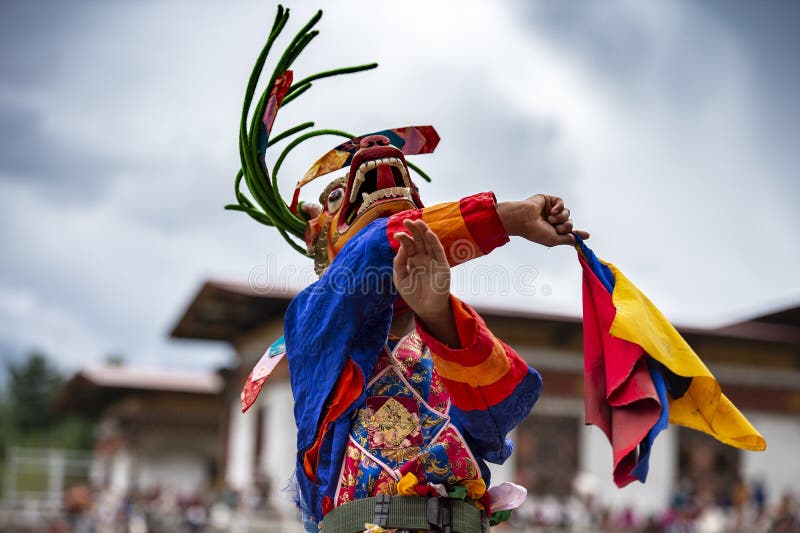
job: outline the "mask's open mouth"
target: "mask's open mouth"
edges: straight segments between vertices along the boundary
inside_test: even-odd
[[[346,231],[361,216],[383,206],[377,216],[386,216],[394,212],[415,208],[420,205],[416,189],[409,176],[402,152],[390,145],[363,149],[356,153],[352,160],[345,195],[345,200],[339,219],[338,228],[340,232]]]

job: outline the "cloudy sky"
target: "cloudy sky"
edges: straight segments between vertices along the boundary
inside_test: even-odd
[[[278,130],[306,120],[359,133],[408,124],[434,124],[443,138],[435,155],[415,159],[435,180],[420,187],[428,205],[491,189],[504,201],[544,191],[566,197],[578,226],[591,231],[594,251],[621,268],[678,324],[713,326],[798,303],[800,253],[793,242],[799,229],[800,95],[800,3],[786,1],[746,2],[718,1],[520,2],[327,2],[320,36],[295,65],[297,77],[332,67],[378,60],[382,67],[368,73],[321,82],[278,116]],[[204,280],[255,281],[261,287],[302,286],[309,278],[309,262],[285,246],[276,233],[222,207],[233,199],[238,115],[246,79],[275,13],[270,2],[4,2],[0,4],[0,347],[4,359],[41,348],[69,370],[116,353],[144,366],[211,368],[231,356],[228,346],[170,341],[166,335]],[[457,293],[469,301],[494,306],[577,315],[580,311],[580,276],[574,251],[516,242],[455,274]],[[322,140],[288,159],[280,180],[285,191],[334,140]],[[307,2],[291,2],[293,31],[313,14]]]

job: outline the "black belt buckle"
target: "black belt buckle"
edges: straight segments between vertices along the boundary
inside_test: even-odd
[[[426,517],[432,531],[443,533],[452,533],[452,508],[450,498],[444,497],[432,497],[427,499],[427,508]]]
[[[390,496],[387,494],[380,494],[376,496],[375,505],[375,511],[374,524],[383,528],[387,528],[388,524],[390,501]]]

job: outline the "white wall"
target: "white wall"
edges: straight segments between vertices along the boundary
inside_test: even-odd
[[[635,482],[622,489],[617,488],[612,479],[612,450],[607,438],[599,428],[592,426],[587,427],[580,423],[580,431],[581,441],[580,446],[579,469],[591,479],[597,490],[597,499],[602,503],[618,509],[630,506],[644,513],[653,513],[664,509],[668,506],[673,489],[677,467],[677,428],[670,428],[662,432],[656,440],[650,456],[649,474],[645,484]]]
[[[229,407],[231,411],[230,415],[225,480],[228,486],[236,490],[248,490],[252,485],[253,480],[255,436],[256,422],[255,417],[256,409],[249,411],[245,414],[241,413],[241,404],[235,400]]]
[[[776,503],[783,493],[789,489],[800,494],[800,460],[796,457],[800,446],[800,417],[753,413],[744,413],[748,419],[764,437],[767,443],[767,450],[763,452],[742,452],[742,471],[745,481],[761,480],[765,483],[769,503]]]
[[[292,499],[294,495],[283,491],[294,471],[296,451],[296,429],[293,413],[293,400],[290,384],[287,379],[280,381],[268,381],[262,391],[260,401],[264,408],[265,418],[263,442],[264,442],[264,453],[262,457],[262,471],[269,475],[271,483],[270,502],[288,513],[294,513],[295,505]]]
[[[501,465],[492,464],[487,462],[491,475],[491,486],[496,486],[504,482],[515,482],[516,462],[516,453],[512,453],[510,457]],[[508,436],[516,445],[516,435],[517,431],[516,428],[509,433]]]
[[[131,486],[131,478],[133,462],[133,458],[130,452],[125,448],[120,448],[112,457],[110,463],[110,489],[117,494],[126,494]]]
[[[191,494],[204,491],[209,487],[208,470],[209,466],[208,459],[196,454],[173,450],[162,453],[151,451],[137,458],[136,472],[137,482],[137,487],[144,490],[157,487],[168,488],[180,494]]]

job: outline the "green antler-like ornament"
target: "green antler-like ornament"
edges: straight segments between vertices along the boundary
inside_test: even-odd
[[[322,11],[317,12],[290,42],[277,62],[269,80],[251,114],[253,98],[266,61],[274,42],[282,32],[289,18],[289,10],[279,5],[267,42],[258,57],[248,83],[244,100],[239,133],[239,148],[241,167],[235,178],[234,189],[237,203],[226,205],[224,209],[242,211],[260,223],[275,227],[286,241],[297,251],[307,256],[306,246],[302,245],[306,222],[294,205],[290,208],[284,201],[279,192],[277,178],[281,165],[288,154],[301,143],[313,137],[329,135],[352,139],[355,135],[339,130],[329,129],[312,130],[296,137],[281,152],[272,169],[271,177],[265,158],[267,149],[280,141],[291,137],[314,126],[314,122],[305,122],[272,136],[272,127],[279,108],[286,105],[311,88],[314,81],[338,75],[359,72],[377,67],[377,63],[347,67],[316,73],[293,83],[293,74],[290,67],[309,43],[320,33],[312,29],[322,17]],[[242,180],[247,186],[249,196],[241,191]]]

